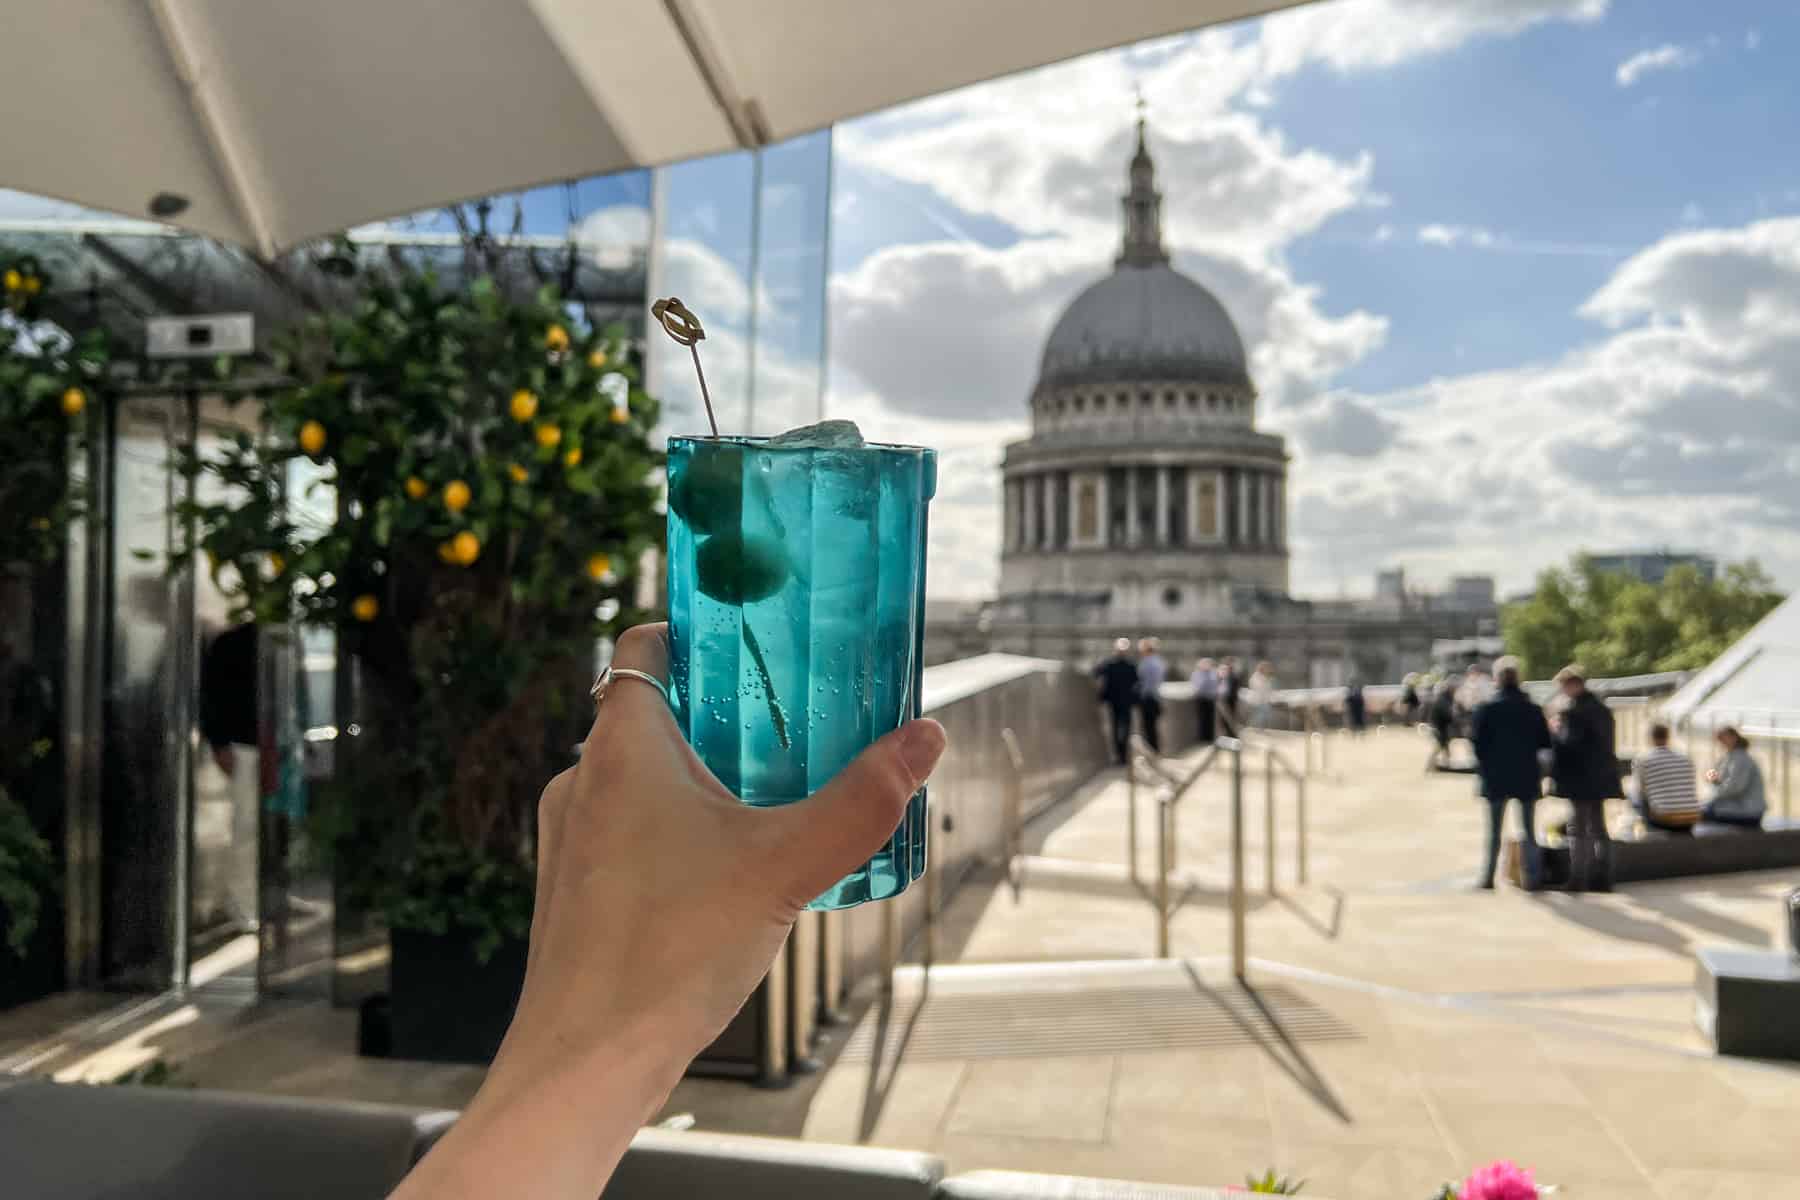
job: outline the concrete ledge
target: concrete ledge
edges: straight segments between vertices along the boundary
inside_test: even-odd
[[[1800,823],[1785,824],[1778,820],[1770,820],[1761,831],[1703,824],[1692,834],[1651,833],[1638,839],[1615,843],[1615,881],[1623,883],[1689,876],[1800,867]]]
[[[1782,952],[1755,951],[1724,947],[1702,947],[1696,955],[1695,1014],[1697,1024],[1721,1054],[1800,1061],[1800,959]]]
[[[1216,1189],[1152,1184],[1123,1181],[999,1171],[977,1171],[955,1177],[945,1182],[937,1194],[945,1200],[1225,1200],[1230,1193]]]

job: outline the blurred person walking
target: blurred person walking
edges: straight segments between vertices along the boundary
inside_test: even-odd
[[[1220,668],[1220,703],[1226,735],[1234,737],[1238,736],[1242,725],[1241,706],[1241,693],[1244,684],[1236,657],[1226,657]]]
[[[1344,700],[1346,725],[1352,736],[1360,736],[1366,731],[1367,713],[1366,700],[1361,680],[1353,678],[1347,686]]]
[[[1114,761],[1120,766],[1128,762],[1128,745],[1132,727],[1132,715],[1139,696],[1139,671],[1130,657],[1132,644],[1129,638],[1121,637],[1114,642],[1113,655],[1095,667],[1094,675],[1098,683],[1098,701],[1109,711]]]
[[[1275,679],[1272,664],[1262,660],[1254,670],[1244,691],[1252,709],[1252,724],[1265,730],[1270,727],[1276,691]]]
[[[1427,717],[1434,739],[1433,747],[1426,766],[1427,773],[1449,768],[1449,754],[1456,716],[1456,688],[1453,680],[1447,676],[1436,684],[1427,713]]]
[[[1195,697],[1198,744],[1209,745],[1216,739],[1217,712],[1220,682],[1216,664],[1211,658],[1203,658],[1198,661],[1190,678]]]
[[[1586,669],[1571,663],[1556,674],[1555,680],[1567,702],[1554,732],[1553,777],[1556,793],[1571,802],[1569,829],[1571,891],[1612,891],[1612,845],[1605,822],[1605,800],[1622,796],[1621,775],[1615,752],[1615,725],[1610,709],[1586,687]]]
[[[1168,670],[1166,662],[1159,652],[1159,640],[1153,637],[1145,637],[1138,642],[1138,705],[1145,739],[1152,749],[1161,753],[1159,723],[1162,710],[1160,690],[1167,678]]]
[[[1734,727],[1726,726],[1715,732],[1715,739],[1726,754],[1717,767],[1708,771],[1706,778],[1714,787],[1702,817],[1709,822],[1760,829],[1766,809],[1764,781],[1759,767],[1749,752],[1749,741]]]
[[[1399,704],[1403,721],[1407,724],[1415,724],[1418,720],[1421,702],[1418,687],[1418,676],[1414,673],[1409,673],[1403,678]]]
[[[1516,800],[1520,806],[1523,832],[1521,872],[1525,889],[1534,892],[1542,885],[1541,860],[1535,833],[1535,809],[1542,790],[1539,752],[1553,746],[1550,730],[1541,708],[1522,691],[1518,661],[1509,655],[1495,662],[1496,695],[1476,708],[1472,724],[1472,740],[1477,766],[1480,794],[1487,800],[1489,816],[1485,858],[1477,883],[1479,889],[1492,890],[1508,800]]]

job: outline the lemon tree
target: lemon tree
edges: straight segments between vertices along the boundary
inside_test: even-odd
[[[551,771],[566,765],[586,715],[595,639],[643,616],[632,609],[641,554],[662,537],[653,477],[662,460],[648,438],[657,407],[639,386],[639,349],[618,329],[592,329],[550,288],[524,296],[485,275],[456,290],[422,274],[365,276],[356,303],[299,329],[277,366],[289,381],[263,397],[265,437],[244,436],[193,469],[215,475],[229,501],[187,506],[199,532],[192,548],[248,618],[332,625],[360,664],[362,733],[326,813],[339,874],[403,926],[470,929],[488,945],[526,930],[536,798]]]
[[[69,524],[83,512],[83,495],[71,481],[69,466],[92,409],[106,389],[107,349],[101,334],[73,335],[44,318],[44,305],[53,283],[36,258],[0,250],[0,574],[27,573],[56,562],[66,546]],[[23,955],[37,926],[44,895],[55,883],[51,849],[16,798],[48,763],[54,736],[48,683],[26,662],[0,652],[0,962],[9,954]]]

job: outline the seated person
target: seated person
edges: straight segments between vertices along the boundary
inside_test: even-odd
[[[1700,818],[1702,809],[1697,796],[1694,764],[1687,756],[1669,747],[1670,729],[1666,724],[1656,723],[1650,730],[1652,749],[1636,758],[1633,764],[1632,804],[1650,827],[1670,832],[1689,833]]]
[[[1760,769],[1750,754],[1748,741],[1735,728],[1727,726],[1716,731],[1715,738],[1726,754],[1717,767],[1707,772],[1706,779],[1714,785],[1712,795],[1703,812],[1705,821],[1760,829],[1766,806],[1763,780]]]

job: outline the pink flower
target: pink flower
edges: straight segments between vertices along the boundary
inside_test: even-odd
[[[1460,1200],[1538,1200],[1539,1192],[1529,1169],[1520,1167],[1510,1161],[1499,1161],[1477,1169],[1470,1174],[1460,1190]]]

